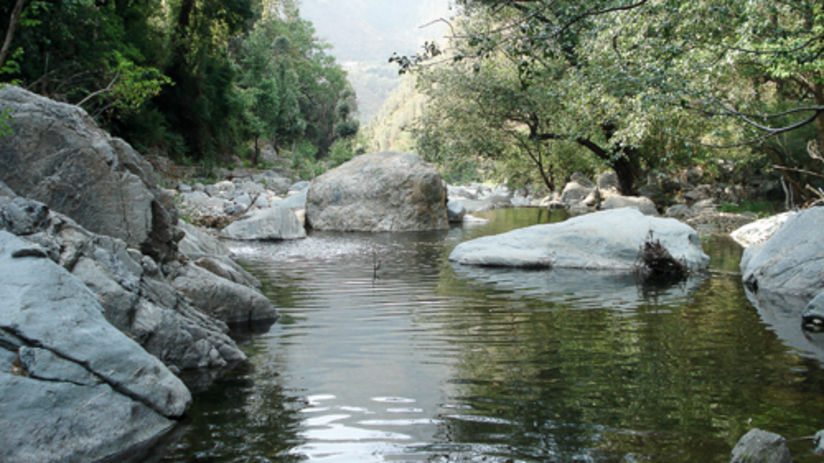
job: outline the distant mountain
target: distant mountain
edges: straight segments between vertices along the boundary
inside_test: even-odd
[[[420,27],[439,19],[452,17],[454,11],[450,9],[451,0],[301,0],[301,16],[313,22],[319,37],[329,42],[334,47],[329,51],[349,72],[349,76],[359,100],[359,115],[362,122],[368,122],[376,115],[391,90],[401,82],[397,74],[397,67],[388,65],[387,61],[394,52],[404,55],[415,54],[424,42],[443,38],[447,26],[441,21],[426,27]]]

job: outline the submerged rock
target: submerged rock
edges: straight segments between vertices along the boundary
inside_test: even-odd
[[[470,265],[525,267],[530,268],[568,268],[631,271],[638,268],[641,248],[650,238],[659,242],[673,258],[691,271],[706,269],[710,258],[703,253],[697,234],[692,228],[675,220],[646,216],[635,208],[624,208],[584,215],[559,223],[533,226],[498,235],[484,237],[459,244],[448,257],[452,261]]]
[[[42,254],[38,256],[38,246],[0,230],[0,297],[4,301],[0,306],[0,442],[0,461],[30,462],[115,460],[120,455],[168,432],[191,403],[191,396],[184,384],[157,359],[146,352],[135,342],[109,324],[97,299],[80,280]]]
[[[157,187],[152,176],[153,168],[130,145],[100,129],[83,109],[51,100],[14,86],[6,86],[0,90],[0,105],[10,110],[13,116],[11,129],[15,135],[0,137],[0,179],[19,195],[42,202],[52,209],[67,215],[92,232],[118,238],[157,260],[163,262],[173,259],[180,236],[176,229],[177,215],[172,195]]]
[[[777,434],[757,429],[752,429],[741,438],[732,451],[731,458],[731,463],[792,463],[791,455],[785,438]]]
[[[448,222],[446,208],[446,190],[439,174],[432,166],[423,162],[417,155],[391,152],[361,155],[342,165],[325,173],[313,181],[307,194],[306,219],[308,225],[317,230],[358,231],[415,231],[448,229]]]

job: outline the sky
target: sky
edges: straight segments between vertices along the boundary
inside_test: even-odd
[[[423,25],[439,18],[447,18],[451,16],[450,4],[452,0],[301,0],[301,15],[313,22],[317,31],[317,35],[332,44],[334,48],[329,52],[342,63],[352,62],[371,63],[386,62],[393,52],[404,54],[414,54],[425,40],[437,39],[443,36],[445,29],[445,24],[441,22],[421,29]]]

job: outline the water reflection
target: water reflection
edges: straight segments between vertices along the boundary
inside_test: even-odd
[[[457,242],[553,218],[544,210],[492,211],[490,224],[432,234],[316,234],[301,242],[249,246],[235,250],[264,282],[267,294],[281,310],[282,320],[266,334],[253,336],[245,346],[253,365],[197,396],[183,438],[166,450],[165,461],[512,461],[549,461],[727,461],[732,444],[753,425],[794,437],[813,434],[822,425],[824,378],[820,364],[788,349],[766,328],[741,288],[739,275],[727,275],[738,249],[711,250],[714,274],[673,288],[639,288],[624,277],[601,275],[549,276],[530,272],[492,273],[454,267],[445,259]],[[797,462],[811,461],[801,442],[794,442]]]
[[[461,279],[501,292],[509,292],[513,298],[532,298],[544,301],[560,303],[566,308],[581,309],[609,309],[623,311],[630,311],[642,304],[652,301],[661,307],[684,302],[687,297],[695,292],[700,284],[706,279],[708,275],[695,275],[678,284],[661,286],[642,282],[635,276],[626,272],[619,272],[567,269],[537,270],[510,268],[494,268],[474,266],[452,263],[452,271]]]

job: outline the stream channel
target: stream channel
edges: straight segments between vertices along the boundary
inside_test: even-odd
[[[539,209],[508,209],[485,213],[490,223],[434,233],[372,234],[313,233],[303,241],[235,246],[242,263],[264,282],[265,290],[282,316],[268,332],[248,336],[242,343],[251,361],[195,396],[194,403],[175,440],[158,449],[157,461],[180,462],[378,462],[382,461],[481,462],[726,462],[737,439],[754,426],[794,439],[824,429],[824,374],[821,359],[781,341],[746,298],[738,272],[741,248],[724,236],[703,241],[712,259],[710,275],[665,288],[638,286],[632,278],[599,272],[557,273],[542,271],[471,268],[450,264],[446,257],[458,242],[529,225],[564,219],[562,214]],[[808,441],[791,441],[795,462],[820,462]]]

